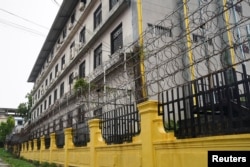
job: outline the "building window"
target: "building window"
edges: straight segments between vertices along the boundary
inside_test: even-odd
[[[60,86],[60,96],[61,98],[64,94],[64,81]]]
[[[63,39],[66,38],[67,34],[67,28],[65,27],[62,32]]]
[[[40,88],[38,91],[38,100],[40,97]]]
[[[73,82],[74,78],[74,73],[72,72],[69,76],[69,84],[70,86]]]
[[[172,37],[172,30],[170,28],[158,25],[148,24],[149,29],[152,34],[159,35],[164,35],[168,37]]]
[[[49,95],[49,104],[48,104],[50,107],[51,103],[51,95]]]
[[[102,5],[100,5],[96,10],[94,13],[94,29],[99,25],[101,24],[102,20],[102,8],[101,10]]]
[[[48,79],[46,79],[45,82],[45,86],[49,85],[48,84]]]
[[[47,100],[45,100],[44,103],[44,110],[48,109],[47,108]]]
[[[52,80],[52,71],[50,74],[50,83]]]
[[[55,77],[57,77],[58,73],[58,63],[55,67]]]
[[[85,61],[83,61],[79,66],[79,76],[80,78],[84,78],[85,76]]]
[[[54,104],[56,102],[57,98],[57,89],[55,89],[54,94]]]
[[[75,46],[75,42],[72,42],[70,46],[70,59],[73,59],[75,55],[74,48]]]
[[[80,32],[79,37],[79,42],[81,43],[85,43],[85,28],[84,26]]]
[[[123,47],[123,39],[122,28],[122,24],[120,24],[111,34],[111,54],[112,54]]]
[[[43,105],[41,103],[40,108],[40,115],[42,113],[43,109]]]
[[[110,6],[110,10],[116,5],[119,0],[109,0],[110,5],[108,6]]]
[[[71,14],[70,22],[73,24],[75,20],[75,12],[73,12],[72,16]]]
[[[98,67],[98,66],[102,64],[102,45],[99,45],[94,51],[94,69]]]
[[[204,42],[205,41],[205,37],[200,35],[194,34],[192,34],[193,38],[193,42],[195,43],[200,42]]]
[[[65,55],[63,55],[63,57],[61,59],[61,69],[62,71],[65,67],[64,68],[65,64]]]

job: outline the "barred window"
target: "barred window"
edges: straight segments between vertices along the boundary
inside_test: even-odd
[[[102,44],[98,46],[94,51],[94,69],[101,65],[102,63]]]
[[[112,54],[119,49],[123,47],[123,37],[122,28],[122,24],[120,24],[111,34],[111,54]]]
[[[159,25],[148,24],[149,29],[152,34],[159,35],[164,35],[170,37],[172,37],[172,30],[170,28]]]

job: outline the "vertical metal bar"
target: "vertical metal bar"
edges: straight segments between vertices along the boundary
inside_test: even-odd
[[[172,89],[171,94],[173,99],[171,100],[173,101],[172,104],[172,111],[171,112],[173,116],[174,127],[174,131],[176,128],[176,123],[175,125],[176,120],[175,115],[175,101],[178,101],[180,99],[175,99],[174,90],[175,89]],[[172,128],[171,126],[171,122],[169,122],[169,127]]]
[[[180,108],[181,102],[183,102],[182,98],[181,100],[179,93],[180,93],[179,89],[182,88],[178,86],[177,89],[177,104],[178,118],[179,123],[181,119],[182,119],[181,116],[181,106]],[[174,130],[176,133],[177,129],[177,124],[176,126],[177,122],[175,120],[174,125],[175,123],[175,128]],[[181,125],[179,124],[179,128],[181,128]]]

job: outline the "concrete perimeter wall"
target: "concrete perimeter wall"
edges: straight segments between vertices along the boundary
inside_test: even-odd
[[[68,128],[64,130],[65,134],[65,143],[64,148],[57,148],[55,144],[55,134],[51,134],[50,149],[45,149],[44,137],[41,138],[41,147],[39,151],[37,148],[37,139],[33,140],[34,146],[33,151],[30,147],[27,149],[27,142],[22,144],[22,150],[20,155],[26,159],[42,162],[46,162],[55,163],[61,166],[70,167],[150,167],[203,167],[207,166],[207,154],[209,150],[232,150],[250,150],[250,134],[216,136],[190,139],[175,139],[173,132],[166,133],[163,128],[161,117],[158,116],[157,111],[158,105],[156,101],[147,101],[138,106],[141,118],[141,133],[137,136],[133,138],[133,142],[113,145],[108,145],[103,141],[99,127],[99,119],[94,119],[89,121],[90,133],[90,142],[84,147],[75,147],[72,142],[72,129]],[[29,141],[29,146],[31,145],[31,141]]]

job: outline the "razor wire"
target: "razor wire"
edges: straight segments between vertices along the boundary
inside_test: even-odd
[[[249,50],[250,44],[250,0],[189,0],[185,1],[179,0],[176,3],[176,7],[171,13],[167,13],[165,17],[156,23],[150,23],[139,39],[128,44],[114,53],[109,60],[105,62],[85,78],[88,82],[97,86],[93,89],[91,89],[82,96],[75,96],[73,101],[68,98],[66,107],[71,106],[67,103],[76,103],[76,107],[67,108],[67,113],[71,112],[77,108],[81,108],[85,117],[89,119],[95,117],[94,111],[98,112],[100,108],[102,113],[112,111],[119,107],[126,106],[135,105],[148,99],[158,100],[158,96],[161,92],[172,89],[198,78],[209,75],[217,71],[228,68],[236,67],[238,71],[242,71],[241,65],[244,65],[249,72],[250,68],[247,66],[250,56]],[[71,118],[78,120],[79,115],[75,112]],[[67,121],[67,114],[62,114],[63,120]],[[142,38],[144,45],[139,45]],[[44,126],[48,123],[44,122],[42,126]],[[52,127],[52,123],[46,125]]]
[[[90,93],[88,97],[91,104],[88,109],[90,111],[98,105],[104,109],[103,112],[113,110],[115,106],[129,105],[133,103],[137,104],[147,99],[157,99],[158,94],[165,90],[171,89],[175,87],[200,77],[205,76],[220,70],[233,67],[249,61],[249,42],[250,32],[249,25],[250,21],[249,0],[230,0],[226,1],[208,0],[189,0],[184,3],[181,1],[176,1],[176,8],[157,23],[150,23],[142,35],[143,45],[139,45],[139,39],[117,51],[109,60],[88,76],[88,81],[93,82],[100,74],[102,78],[98,81],[103,88],[99,93]],[[99,99],[98,103],[96,99]]]

